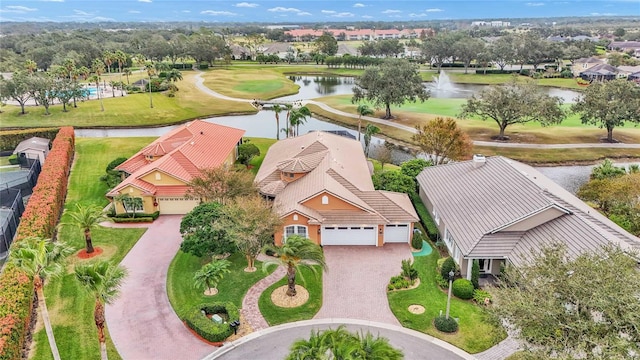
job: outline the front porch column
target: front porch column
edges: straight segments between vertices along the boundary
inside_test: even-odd
[[[467,258],[467,267],[466,278],[467,280],[471,280],[472,271],[472,267],[473,265],[474,259]]]

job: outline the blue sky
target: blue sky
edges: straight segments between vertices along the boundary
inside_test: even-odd
[[[515,18],[573,16],[640,16],[640,0],[563,0],[553,1],[535,0],[469,1],[455,0],[441,1],[419,0],[373,1],[359,0],[263,0],[231,1],[209,0],[5,0],[0,1],[0,21],[50,21],[63,22],[72,21],[85,22],[108,21],[183,21],[295,23],[337,21],[343,22],[374,21]]]

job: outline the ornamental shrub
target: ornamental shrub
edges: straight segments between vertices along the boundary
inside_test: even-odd
[[[232,302],[218,302],[211,304],[202,304],[194,307],[184,319],[187,325],[203,338],[212,342],[222,342],[232,334],[234,330],[228,325],[234,321],[239,321],[239,310]],[[225,322],[217,324],[205,315],[226,314],[227,318]]]
[[[434,324],[436,328],[437,329],[442,332],[448,333],[452,333],[457,331],[458,329],[458,324],[456,320],[452,317],[446,318],[446,317],[442,315],[437,317],[434,320]]]
[[[18,144],[22,141],[28,139],[32,137],[37,137],[46,138],[50,140],[55,138],[58,132],[59,128],[34,128],[32,129],[12,130],[0,131],[0,151],[6,151],[10,150],[13,151]]]
[[[486,305],[492,301],[492,297],[490,293],[484,290],[479,289],[475,289],[473,293],[473,298],[475,302],[481,305]]]
[[[452,285],[452,293],[458,298],[467,300],[473,298],[474,290],[473,284],[469,280],[460,278],[455,280]]]
[[[151,217],[144,217],[124,218],[115,217],[112,219],[114,223],[150,223],[154,221],[155,220]]]
[[[414,249],[419,250],[421,250],[423,246],[423,237],[421,233],[415,232],[414,232],[412,236],[411,245]]]
[[[415,270],[414,264],[408,259],[404,259],[401,264],[402,272],[402,276],[412,281],[416,279],[418,276],[418,272],[416,268]]]
[[[436,283],[443,289],[448,289],[449,285],[448,279],[444,279],[438,271],[436,274],[435,280],[436,278]]]
[[[480,272],[479,267],[479,260],[475,259],[472,264],[471,277],[471,281],[474,287],[474,289],[478,289],[479,287],[479,276]]]
[[[450,257],[448,257],[443,263],[440,271],[441,275],[444,279],[448,279],[449,277],[449,272],[454,271],[455,273],[456,269],[456,265],[454,260]]]

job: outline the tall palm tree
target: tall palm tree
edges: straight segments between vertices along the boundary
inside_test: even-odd
[[[231,264],[228,260],[215,260],[201,267],[201,269],[196,272],[194,276],[194,286],[197,288],[206,288],[205,294],[209,295],[213,295],[217,294],[217,286],[225,274],[230,272],[229,268]]]
[[[151,80],[151,76],[155,73],[155,69],[152,62],[147,62],[145,65],[145,70],[147,71],[149,82],[148,84],[150,101],[150,108],[153,108],[152,89]]]
[[[43,290],[44,281],[48,278],[53,278],[62,274],[64,267],[62,263],[66,256],[72,252],[72,249],[62,242],[53,242],[49,239],[35,238],[27,238],[18,243],[16,249],[12,251],[10,258],[12,263],[29,275],[33,277],[34,281],[34,285],[46,332],[54,360],[60,360],[59,352],[56,344],[49,317]]]
[[[123,72],[127,79],[127,83],[130,84],[129,77],[129,76],[133,74],[132,73],[131,69],[127,67],[123,69]]]
[[[176,82],[183,79],[183,77],[181,73],[178,69],[172,69],[168,71],[166,76],[166,80],[170,82]]]
[[[100,99],[101,111],[104,111],[103,101],[101,96],[100,95],[100,77],[103,72],[104,72],[105,68],[104,63],[99,59],[94,59],[92,63],[92,69],[95,74],[96,86],[96,91],[99,101]]]
[[[305,106],[299,107],[301,108],[291,110],[289,120],[292,127],[295,127],[295,136],[299,136],[299,126],[305,123],[308,116],[311,116],[311,111]]]
[[[114,60],[117,62],[118,66],[118,70],[120,78],[121,96],[124,96],[124,92],[122,78],[122,68],[123,64],[125,64],[127,60],[127,57],[125,53],[121,50],[117,50],[114,54]]]
[[[361,139],[361,120],[363,116],[370,116],[374,114],[374,110],[369,107],[369,106],[365,104],[362,104],[357,107],[357,113],[359,114],[358,123],[358,141],[362,140]]]
[[[84,233],[87,253],[93,253],[94,249],[92,244],[91,231],[99,226],[99,223],[108,220],[101,208],[94,205],[86,205],[76,204],[75,210],[69,213],[70,221],[61,223],[61,225],[70,225],[82,229]]]
[[[275,112],[275,114],[277,129],[276,136],[277,134],[277,140],[279,140],[279,134],[280,130],[279,125],[279,115],[281,111],[282,113],[283,107],[278,104],[274,104],[271,109],[271,110]]]
[[[376,134],[380,132],[380,129],[374,125],[373,125],[369,123],[365,128],[364,135],[365,149],[365,153],[368,158],[369,156],[369,152],[372,135]]]
[[[286,242],[280,247],[272,248],[276,255],[275,259],[263,262],[263,270],[269,266],[274,264],[283,266],[287,268],[287,282],[288,288],[286,294],[289,296],[296,296],[296,291],[295,287],[296,283],[296,274],[299,269],[303,267],[309,268],[315,273],[316,269],[313,265],[319,265],[326,271],[326,264],[323,252],[320,246],[308,239],[297,235],[287,237]]]
[[[76,265],[74,270],[76,278],[85,290],[95,297],[94,320],[97,328],[101,351],[101,359],[107,360],[107,354],[104,330],[105,322],[105,316],[104,305],[112,303],[119,295],[121,285],[124,279],[127,275],[127,271],[123,266],[112,263],[108,261],[101,261],[85,265]]]
[[[290,113],[293,108],[293,105],[291,104],[285,104],[284,107],[287,112],[286,115],[286,136],[289,137],[291,132],[290,127],[290,123],[289,119],[290,117]]]
[[[107,71],[109,73],[110,73],[110,69],[115,60],[115,54],[112,52],[107,50],[103,52],[103,60],[106,65]]]

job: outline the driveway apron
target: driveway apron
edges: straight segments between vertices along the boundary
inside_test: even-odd
[[[324,252],[328,270],[324,273],[323,284],[323,304],[315,319],[344,318],[367,320],[390,324],[399,326],[400,324],[391,311],[388,302],[386,292],[387,285],[391,277],[401,272],[401,259],[411,259],[411,252],[408,244],[386,244],[382,247],[360,246],[324,246]]]
[[[131,360],[160,359],[201,359],[216,348],[201,341],[193,335],[177,316],[170,305],[166,290],[167,271],[171,261],[178,251],[181,240],[179,228],[182,215],[165,215],[158,218],[149,228],[127,255],[122,262],[129,272],[121,289],[121,296],[111,305],[106,305],[106,319],[109,332],[117,350],[123,359]]]

